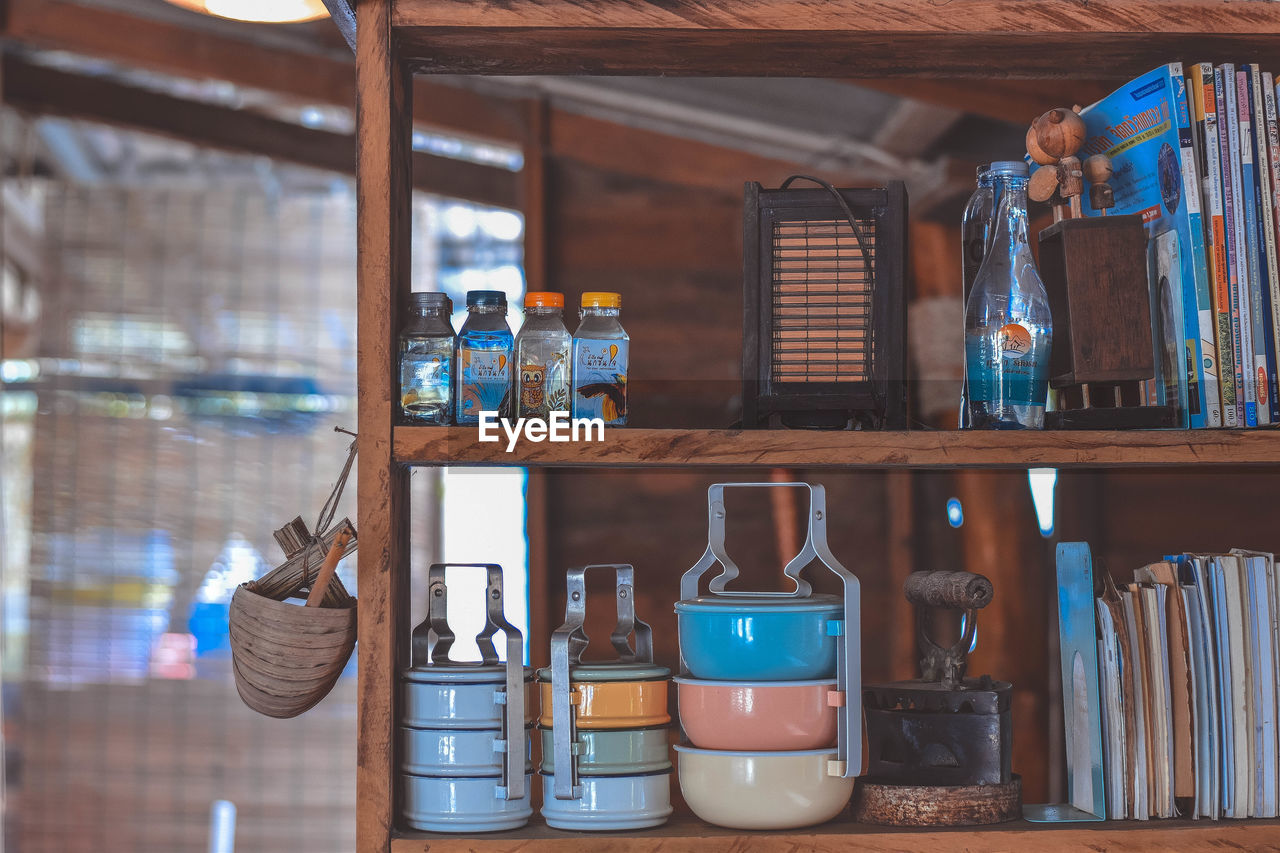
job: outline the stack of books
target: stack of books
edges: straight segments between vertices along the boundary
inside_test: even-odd
[[[1170,64],[1148,72],[1082,112],[1088,135],[1081,157],[1102,153],[1113,157],[1116,206],[1110,214],[1141,214],[1149,232],[1148,260],[1157,369],[1149,394],[1150,402],[1175,406],[1184,427],[1249,427],[1280,424],[1280,387],[1277,383],[1277,355],[1280,351],[1280,143],[1277,120],[1277,86],[1272,74],[1255,64]]]
[[[1099,635],[1099,684],[1107,816],[1114,819],[1144,819],[1182,814],[1210,818],[1276,817],[1279,809],[1277,728],[1280,646],[1276,628],[1280,607],[1272,554],[1237,549],[1225,554],[1182,554],[1136,570],[1133,582],[1119,588],[1106,577],[1104,594],[1096,600]]]

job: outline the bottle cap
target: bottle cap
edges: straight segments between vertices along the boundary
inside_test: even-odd
[[[410,294],[410,305],[421,308],[441,309],[447,312],[452,312],[452,301],[445,293],[430,291],[419,291]]]
[[[564,304],[564,295],[557,292],[529,292],[525,294],[525,307],[540,307],[563,308]]]
[[[999,175],[1021,177],[1025,177],[1029,175],[1029,168],[1026,162],[1021,160],[1015,160],[1011,161],[995,161],[990,164],[989,170],[992,175]]]
[[[505,306],[507,302],[505,293],[502,291],[490,290],[472,290],[467,292],[466,303],[468,307],[477,306]]]
[[[992,167],[992,163],[981,163],[976,168],[976,176],[981,177],[985,174],[990,171]]]
[[[581,297],[581,308],[587,308],[592,307],[621,309],[621,297],[619,293],[613,292],[584,292]]]

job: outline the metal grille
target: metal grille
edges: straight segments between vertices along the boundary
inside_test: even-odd
[[[848,222],[841,220],[777,221],[773,227],[771,376],[776,382],[846,382],[870,380],[872,365],[872,287],[876,245],[876,222],[869,219],[858,219],[864,243],[861,247]]]

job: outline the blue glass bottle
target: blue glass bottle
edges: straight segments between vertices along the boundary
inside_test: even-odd
[[[994,164],[991,171],[997,206],[993,234],[966,305],[965,336],[966,362],[965,395],[968,408],[968,426],[977,429],[1043,429],[1052,330],[1052,324],[1046,291],[1036,269],[1028,242],[1027,199],[1028,167],[1023,163],[1011,161]]]
[[[407,420],[417,423],[443,425],[451,422],[453,411],[453,389],[455,334],[450,319],[453,304],[446,294],[433,292],[419,292],[411,294],[408,320],[399,337],[400,401],[401,414]]]
[[[511,371],[513,335],[506,321],[507,305],[506,295],[502,291],[476,290],[467,292],[468,317],[458,335],[456,424],[477,424],[481,410],[497,412],[500,417],[507,417],[510,411]]]

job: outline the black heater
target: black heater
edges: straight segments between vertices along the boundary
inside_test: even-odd
[[[776,415],[785,427],[829,429],[905,429],[907,424],[904,273],[907,199],[904,183],[895,181],[882,188],[838,189],[816,178],[795,175],[777,189],[765,189],[755,182],[746,183],[744,219],[744,297],[743,428],[768,428]],[[817,188],[790,188],[797,179],[819,184]]]

